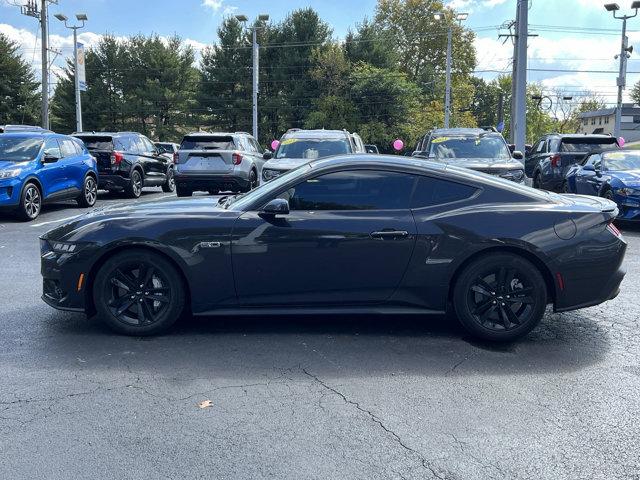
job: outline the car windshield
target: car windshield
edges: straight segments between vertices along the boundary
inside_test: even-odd
[[[605,154],[604,159],[607,170],[627,171],[630,170],[640,170],[640,152],[630,151],[618,152],[614,152]]]
[[[617,144],[615,137],[605,139],[599,138],[595,139],[581,138],[563,138],[561,143],[560,152],[566,152],[587,153],[593,150],[615,147]]]
[[[113,141],[112,137],[108,136],[76,136],[76,138],[80,139],[85,145],[88,150],[113,150]]]
[[[236,148],[234,142],[233,137],[229,136],[200,136],[188,136],[184,138],[180,146],[180,150],[232,150]]]
[[[449,160],[454,159],[483,158],[501,159],[508,160],[511,156],[508,147],[502,138],[498,136],[481,136],[461,136],[451,137],[443,136],[432,139],[429,152],[429,156],[439,159],[445,159]]]
[[[173,148],[171,144],[167,143],[155,143],[156,147],[158,148],[161,153],[173,153]]]
[[[42,138],[26,137],[20,137],[4,135],[0,135],[0,161],[15,162],[24,162],[33,160],[39,153],[43,143]]]
[[[275,154],[276,159],[292,158],[293,159],[304,159],[313,160],[330,156],[350,153],[350,147],[347,139],[320,139],[298,138],[288,138],[281,142]]]

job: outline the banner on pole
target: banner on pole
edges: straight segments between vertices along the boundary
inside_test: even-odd
[[[84,45],[78,41],[77,46],[77,55],[78,73],[79,91],[86,91],[87,89],[86,79],[85,64],[85,54]]]

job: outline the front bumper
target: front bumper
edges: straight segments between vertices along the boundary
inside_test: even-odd
[[[0,209],[11,209],[16,207],[19,205],[23,182],[23,179],[17,178],[12,178],[0,180]]]
[[[237,173],[231,174],[184,174],[175,172],[174,177],[175,183],[177,187],[183,188],[194,191],[207,191],[211,190],[230,191],[247,190],[250,186],[250,181]]]

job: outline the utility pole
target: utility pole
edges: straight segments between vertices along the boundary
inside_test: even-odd
[[[526,112],[527,56],[528,26],[528,6],[529,0],[518,0],[517,9],[517,16],[515,36],[516,51],[514,57],[516,78],[511,80],[515,85],[514,89],[513,104],[514,104],[512,122],[513,138],[516,150],[523,152],[525,151],[526,136]]]
[[[252,31],[252,116],[253,136],[258,142],[258,125],[259,121],[258,116],[258,104],[259,82],[259,45],[257,41],[257,32],[260,27],[255,22],[251,29]],[[235,16],[236,20],[242,23],[246,23],[248,19],[247,15],[240,14]],[[265,22],[269,20],[269,14],[260,14],[258,17],[258,21]]]
[[[445,102],[444,109],[444,128],[449,128],[450,124],[451,108],[451,78],[452,56],[452,44],[453,26],[449,23],[447,34],[446,66]],[[468,18],[468,13],[456,13],[455,18],[461,26],[461,23]],[[433,15],[433,18],[437,21],[441,21],[446,20],[445,13],[443,12],[438,12]]]
[[[76,14],[77,20],[83,22],[79,25],[69,25],[67,22],[69,18],[64,15],[59,13],[54,16],[59,20],[64,22],[65,27],[73,30],[74,48],[74,78],[75,96],[76,118],[76,132],[83,132],[82,119],[81,97],[80,90],[80,81],[78,57],[78,53],[77,30],[83,28],[88,18],[86,14],[80,13]]]
[[[627,61],[634,47],[628,47],[628,38],[626,35],[626,24],[627,20],[636,16],[640,7],[640,1],[633,1],[631,7],[636,10],[633,15],[629,15],[617,16],[616,13],[620,8],[618,4],[614,3],[606,4],[604,6],[606,10],[612,12],[614,18],[622,20],[622,31],[621,46],[620,53],[614,57],[619,60],[619,74],[616,81],[618,90],[617,97],[617,103],[614,130],[614,136],[617,138],[621,136],[621,124],[622,110],[623,92],[626,87],[626,77]]]

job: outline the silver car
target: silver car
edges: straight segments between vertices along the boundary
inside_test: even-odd
[[[353,153],[365,153],[364,144],[357,133],[351,134],[345,130],[311,130],[291,129],[282,136],[279,145],[271,159],[265,163],[262,172],[262,181],[265,182],[277,177],[283,173],[320,158]],[[268,158],[269,154],[264,156]]]
[[[256,187],[260,182],[264,162],[264,153],[256,140],[247,132],[223,133],[214,133],[198,132],[186,135],[183,139],[175,156],[175,174],[176,192],[179,197],[190,196],[196,191],[205,191],[211,194],[217,194],[222,191],[229,192],[246,192]]]

